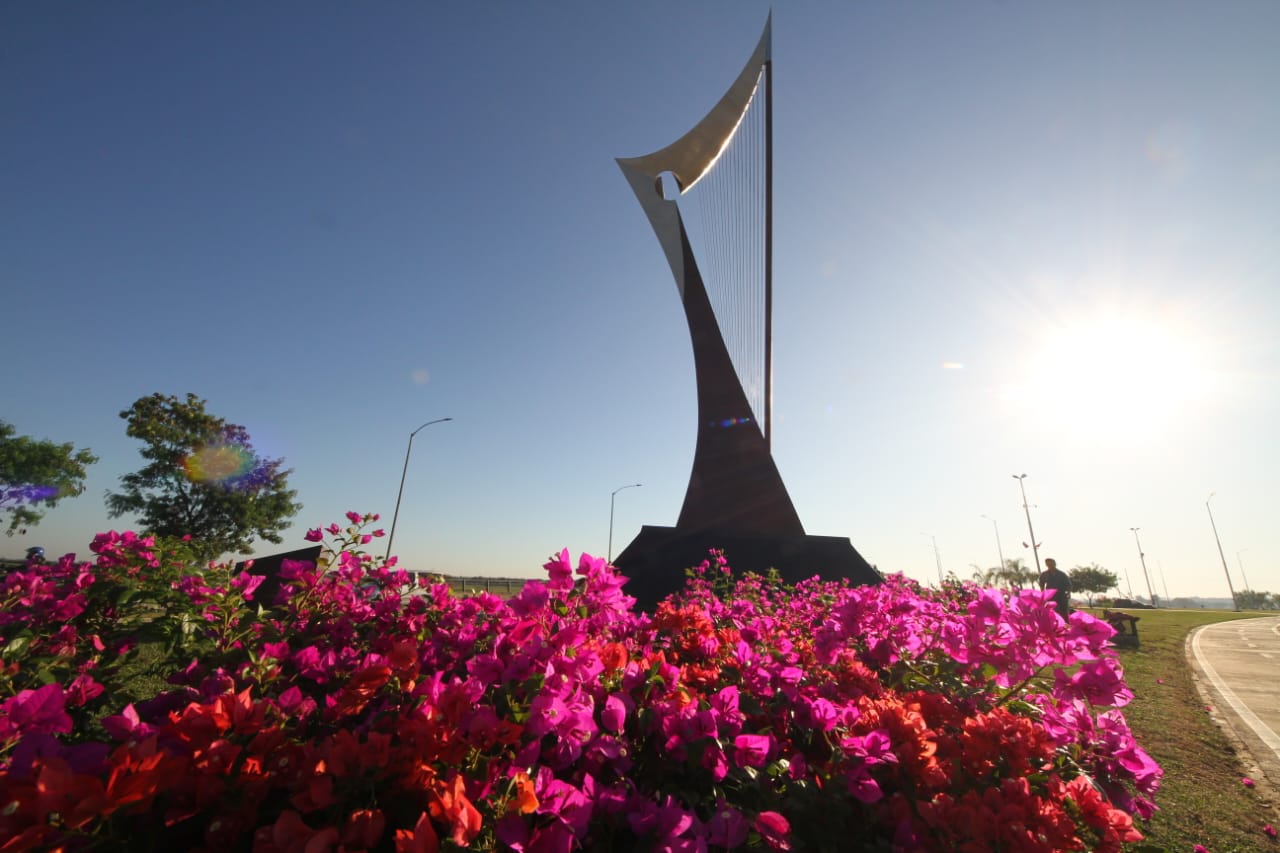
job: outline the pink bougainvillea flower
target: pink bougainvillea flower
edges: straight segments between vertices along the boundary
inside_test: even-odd
[[[85,672],[76,677],[66,689],[65,698],[72,707],[77,707],[102,694],[105,690],[104,686],[96,681]]]
[[[425,852],[495,844],[519,853],[569,853],[631,828],[639,847],[659,852],[809,849],[824,830],[808,817],[815,807],[841,826],[857,815],[869,847],[1002,850],[1025,830],[1041,850],[1074,849],[1086,835],[1109,852],[1140,836],[1132,821],[1150,815],[1162,771],[1140,747],[1119,708],[1129,697],[1106,624],[1078,611],[1065,623],[1043,607],[1043,594],[1011,594],[957,582],[935,592],[895,575],[870,588],[812,580],[785,587],[734,575],[720,552],[653,612],[637,612],[615,567],[584,553],[574,565],[565,549],[514,597],[457,593],[438,580],[415,581],[364,551],[374,516],[349,513],[347,525],[312,528],[307,541],[327,544],[321,560],[283,563],[274,600],[248,606],[253,578],[228,565],[150,566],[154,543],[132,534],[103,534],[94,564],[61,563],[0,578],[0,637],[34,636],[1,663],[0,785],[0,839],[16,838],[20,849],[64,849],[78,837],[109,839],[127,824],[154,837],[156,849],[186,849],[173,840],[203,838],[207,848],[309,853],[342,848]],[[173,689],[130,706],[115,694],[114,651],[133,643],[128,604],[95,608],[107,583],[146,584],[154,577],[198,622],[192,648],[217,648],[217,654],[165,659]],[[97,734],[75,731],[83,707],[110,709]],[[918,667],[937,676],[905,685],[901,675]],[[1070,750],[1070,782],[1053,757]],[[33,678],[47,660],[52,685]],[[804,808],[793,825],[781,809]]]
[[[548,573],[549,577],[546,585],[549,590],[567,590],[572,589],[574,583],[573,578],[573,568],[570,558],[570,551],[566,547],[559,554],[552,557],[543,567]]]
[[[1264,825],[1263,832],[1269,837],[1273,839],[1277,838],[1277,830],[1269,823]]]
[[[72,732],[73,721],[65,709],[65,698],[62,688],[56,684],[48,684],[34,690],[23,690],[0,705],[0,739],[12,733],[41,732],[52,734]]]
[[[1255,787],[1255,781],[1251,778],[1246,776],[1241,778],[1241,784],[1248,788],[1252,788]]]
[[[142,739],[153,733],[152,727],[142,722],[132,702],[124,708],[121,714],[102,718],[101,724],[111,736],[118,740],[123,741],[131,738]]]
[[[263,582],[266,579],[264,575],[252,575],[245,572],[242,572],[232,579],[232,588],[238,590],[245,600],[252,600],[257,589]]]
[[[1204,846],[1200,844],[1196,844],[1193,848],[1193,853],[1210,853]]]
[[[1124,682],[1119,663],[1114,659],[1107,658],[1083,664],[1070,681],[1083,698],[1088,699],[1094,706],[1123,706],[1133,699],[1133,695]]]
[[[746,843],[749,827],[744,815],[721,799],[717,803],[716,809],[708,823],[708,843],[732,850]]]
[[[601,712],[601,721],[604,728],[608,731],[615,733],[620,733],[625,725],[626,713],[626,707],[621,697],[614,694],[608,697]]]
[[[758,735],[745,734],[734,737],[734,760],[738,767],[763,767],[769,759],[774,743],[772,735]]]

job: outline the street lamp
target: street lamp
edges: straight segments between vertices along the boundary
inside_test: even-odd
[[[1237,554],[1238,563],[1244,584],[1244,591],[1247,591],[1251,589],[1247,580],[1247,576],[1244,571],[1241,556],[1242,553],[1249,549],[1241,549]]]
[[[995,519],[992,519],[984,514],[980,517],[992,521],[995,532],[995,536],[997,544],[999,558],[998,569],[999,572],[1004,572],[1005,566],[1000,538],[998,530],[998,525]]]
[[[611,563],[612,557],[612,538],[614,515],[614,507],[616,494],[624,489],[640,487],[644,484],[638,483],[621,486],[614,490],[611,494],[610,523],[609,526],[608,552],[607,560]]]
[[[1026,498],[1024,480],[1027,475],[1024,473],[1019,475],[1012,475],[1013,478],[1019,480],[1020,489],[1023,501],[1023,507],[1026,515],[1031,541],[1031,545],[1036,562],[1037,574],[1042,574],[1042,569],[1038,552],[1039,543],[1036,542],[1027,500]]]
[[[944,583],[943,576],[943,569],[939,550],[936,541],[936,536],[922,532],[921,536],[927,536],[931,539],[932,545],[935,555],[935,559],[940,586]]]
[[[1140,559],[1149,593],[1149,598],[1153,607],[1157,605],[1152,591],[1150,579],[1145,562],[1145,558],[1138,534],[1139,527],[1129,528],[1135,534],[1135,541],[1139,551]]]
[[[390,557],[392,544],[398,518],[398,514],[403,493],[404,485],[414,436],[428,426],[438,423],[452,421],[451,416],[426,422],[410,433],[406,453],[402,475],[390,532],[388,538],[384,561]]]
[[[1210,501],[1217,492],[1211,492],[1208,497],[1205,504],[1210,518],[1212,527],[1227,581],[1233,604],[1233,609],[1238,611],[1239,608],[1229,574],[1229,572],[1210,505]]]

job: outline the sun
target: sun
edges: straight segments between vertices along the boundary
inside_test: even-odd
[[[1192,405],[1205,399],[1214,387],[1205,342],[1187,323],[1155,311],[1111,308],[1089,310],[1055,325],[1042,334],[1024,366],[1014,397],[1022,404],[1032,405],[1048,424],[1083,438],[1131,438],[1162,433]]]

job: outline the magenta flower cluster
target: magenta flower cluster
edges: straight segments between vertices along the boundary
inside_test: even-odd
[[[417,580],[359,549],[382,533],[366,531],[378,518],[351,513],[348,527],[317,528],[308,539],[334,538],[319,564],[287,562],[274,600],[255,602],[262,577],[223,566],[188,567],[134,534],[103,534],[93,543],[94,563],[60,562],[12,573],[0,586],[0,850],[157,849],[284,851],[502,849],[533,853],[585,850],[1114,850],[1141,837],[1132,819],[1150,816],[1161,770],[1134,740],[1120,709],[1132,698],[1109,644],[1112,628],[1080,611],[1064,622],[1040,593],[1007,594],[966,585],[930,592],[897,575],[878,586],[856,588],[813,580],[790,588],[757,576],[736,577],[718,554],[693,571],[686,587],[649,614],[636,613],[622,577],[602,559],[561,553],[515,598],[452,594],[446,584]],[[169,683],[139,692],[141,666]]]

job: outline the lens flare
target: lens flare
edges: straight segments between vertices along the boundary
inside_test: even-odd
[[[709,426],[717,428],[729,428],[747,424],[752,422],[752,418],[748,417],[743,417],[739,418],[726,418],[722,420],[708,422]]]
[[[255,459],[251,451],[238,444],[225,443],[205,446],[189,456],[184,461],[183,466],[187,477],[194,482],[209,483],[224,483],[242,477],[252,471],[255,464]]]

